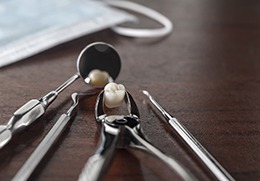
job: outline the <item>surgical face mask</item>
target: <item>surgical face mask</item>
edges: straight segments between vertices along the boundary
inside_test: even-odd
[[[46,0],[42,1],[32,0],[0,0],[0,67],[13,63],[60,44],[91,33],[107,28],[112,28],[112,30],[121,35],[133,37],[143,37],[147,38],[154,37],[160,37],[169,34],[172,29],[172,24],[168,19],[155,11],[143,6],[131,2],[119,0],[92,1],[90,0]],[[135,21],[138,19],[125,11],[113,8],[115,7],[132,11],[145,15],[163,25],[163,28],[155,29],[134,29],[123,27],[119,27],[120,24],[129,21]]]
[[[46,0],[42,1],[34,0],[0,0],[0,67],[50,48],[54,46],[79,37],[85,35],[128,21],[133,19],[133,16],[105,5],[101,2],[85,0]]]

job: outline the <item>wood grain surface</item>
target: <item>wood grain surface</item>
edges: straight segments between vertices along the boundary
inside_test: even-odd
[[[122,70],[116,82],[124,84],[134,97],[140,110],[141,122],[144,132],[153,144],[168,155],[176,159],[200,180],[215,180],[185,146],[156,110],[149,104],[145,96],[139,92],[143,89],[148,90],[164,108],[178,119],[222,165],[236,180],[241,181],[247,180],[254,181],[260,180],[260,28],[260,1],[256,0],[247,1],[241,0],[166,0],[158,1],[141,0],[140,3],[157,10],[172,20],[174,24],[174,30],[171,35],[161,39],[141,39],[127,38],[116,34],[109,29],[86,36],[61,45],[17,63],[0,69],[0,123],[4,124],[9,120],[15,110],[32,98],[39,98],[57,87],[76,72],[76,60],[80,51],[88,44],[97,41],[102,41],[112,44],[120,54],[122,61]],[[81,101],[77,114],[73,122],[37,168],[30,180],[49,181],[66,181],[77,180],[79,174],[85,163],[94,152],[98,142],[100,127],[94,119],[94,106],[97,96],[92,96]],[[0,180],[7,181],[12,178],[57,120],[71,105],[70,94],[76,91],[84,91],[93,89],[79,80],[61,94],[57,100],[51,105],[45,115],[23,132],[16,134],[11,142],[0,151]],[[175,173],[157,159],[147,154],[141,152],[119,149],[115,154],[114,159],[104,179],[108,181],[137,181],[180,180]],[[158,27],[159,25],[140,16],[141,22],[137,27]]]

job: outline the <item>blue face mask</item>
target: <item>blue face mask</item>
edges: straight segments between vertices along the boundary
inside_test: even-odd
[[[87,0],[46,0],[42,1],[34,0],[0,0],[0,67],[17,61],[52,47],[59,44],[79,37],[97,31],[134,19],[133,16],[107,6],[100,2]]]

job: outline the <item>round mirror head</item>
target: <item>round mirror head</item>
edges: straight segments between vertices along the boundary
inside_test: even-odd
[[[121,66],[121,61],[119,56],[115,49],[110,45],[106,43],[101,42],[97,42],[89,45],[82,50],[78,58],[77,62],[77,66],[78,72],[85,82],[91,85],[100,87],[105,86],[108,82],[112,82],[116,79],[120,72]]]

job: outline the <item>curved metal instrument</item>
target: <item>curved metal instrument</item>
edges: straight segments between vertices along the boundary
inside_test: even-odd
[[[117,147],[124,148],[132,148],[139,149],[142,151],[146,151],[160,159],[160,160],[166,164],[176,172],[185,180],[196,180],[184,167],[175,160],[168,156],[163,153],[149,142],[144,135],[140,125],[139,112],[135,102],[131,95],[126,91],[125,99],[127,106],[129,114],[127,115],[106,115],[103,108],[104,106],[104,92],[101,92],[98,97],[96,104],[95,112],[96,116],[96,120],[102,125],[101,133],[99,145],[94,155],[89,158],[80,175],[79,178],[80,181],[96,181],[101,179],[104,175],[107,168],[111,162],[114,152]]]

